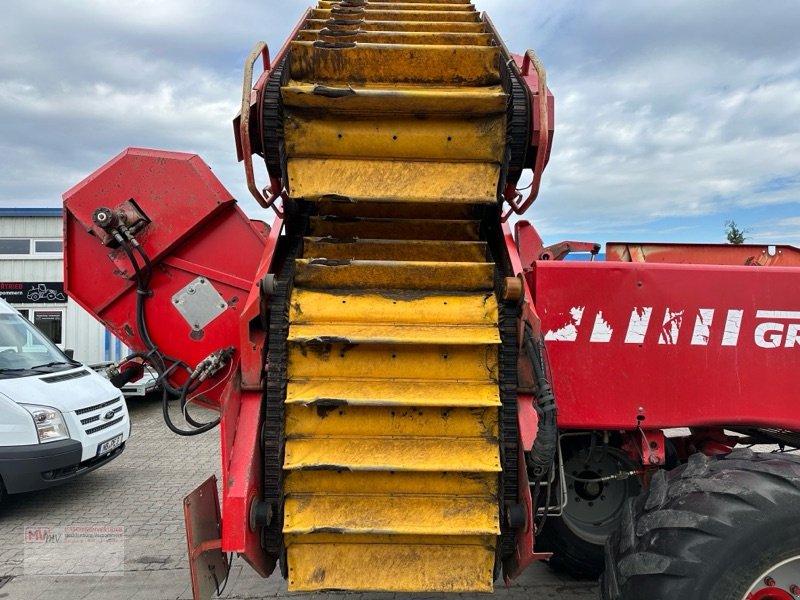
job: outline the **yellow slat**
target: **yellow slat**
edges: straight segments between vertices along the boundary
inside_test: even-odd
[[[329,493],[333,494],[356,491],[363,495],[373,494],[382,495],[394,493],[401,494],[409,494],[458,495],[464,497],[485,497],[497,494],[498,478],[496,473],[471,473],[391,472],[379,471],[375,472],[359,471],[305,471],[299,470],[287,472],[284,478],[284,490],[286,494]]]
[[[397,240],[416,240],[435,239],[441,241],[477,241],[479,237],[479,221],[432,219],[390,219],[366,217],[343,218],[311,217],[309,225],[308,235],[341,238],[377,238]],[[397,208],[399,204],[387,205],[392,209]],[[380,203],[370,203],[374,206],[380,207]],[[359,203],[351,206],[360,206]],[[463,208],[462,204],[457,207]]]
[[[289,566],[288,590],[296,592],[330,589],[343,589],[356,591],[431,592],[463,592],[474,591],[491,592],[493,588],[494,549],[489,538],[484,545],[458,544],[438,545],[409,541],[403,544],[348,544],[349,536],[340,536],[336,542],[322,543],[292,543],[287,548]]]
[[[501,472],[497,440],[474,438],[390,438],[386,437],[372,438],[328,438],[315,437],[311,438],[290,438],[286,440],[285,447],[284,469],[290,470],[301,469],[340,469],[356,471],[411,471],[428,472],[449,471],[472,472]]]
[[[309,406],[290,404],[286,406],[286,435],[293,437],[358,436],[377,437],[381,435],[407,437],[411,436],[430,437],[481,437],[494,439],[498,437],[498,412],[496,407],[484,408],[424,407],[348,406]],[[364,491],[368,488],[352,488]]]
[[[373,495],[292,494],[285,500],[283,533],[306,534],[320,532],[339,533],[423,535],[499,535],[499,520],[497,499],[490,496],[482,498],[457,496],[405,495],[396,494],[380,496]]]
[[[464,221],[471,222],[466,239],[476,239],[479,224],[476,220],[476,207],[466,204],[450,204],[434,206],[427,203],[391,203],[363,201],[358,203],[334,200],[322,200],[316,203],[320,215],[324,215],[323,219],[335,219],[339,217],[364,218],[396,219],[400,220],[415,219],[419,222],[414,224],[415,229],[418,224],[428,221],[437,221],[437,230],[441,222]],[[363,237],[382,237],[373,235]],[[423,239],[419,237],[410,239]],[[321,218],[317,217],[317,223]]]
[[[288,164],[289,185],[293,197],[314,201],[330,195],[340,196],[356,200],[381,200],[389,202],[415,202],[491,204],[497,202],[497,190],[500,174],[500,164],[488,163],[433,162],[412,161],[290,158]]]
[[[452,161],[459,160],[501,164],[504,156],[506,143],[506,120],[504,115],[465,120],[409,119],[356,120],[344,117],[340,119],[309,117],[296,114],[285,120],[285,140],[287,153],[294,158],[303,157],[323,158],[330,157],[385,159],[433,160]]]
[[[493,38],[492,34],[484,33],[452,32],[414,32],[392,31],[359,31],[345,38],[330,35],[326,29],[318,30],[308,30],[300,31],[296,39],[300,41],[315,41],[322,38],[331,41],[339,39],[361,43],[402,44],[449,45],[476,45],[487,46],[491,45]]]
[[[498,351],[496,345],[436,345],[414,346],[403,345],[395,346],[370,343],[353,346],[338,344],[328,344],[313,346],[290,344],[288,367],[293,378],[309,378],[342,377],[365,378],[376,377],[401,381],[408,377],[428,380],[497,381]]]
[[[487,86],[500,84],[499,68],[500,56],[499,48],[490,46],[405,45],[359,43],[352,47],[328,47],[312,42],[293,41],[291,45],[290,72],[293,79],[317,83],[348,83],[379,82],[413,84],[455,84],[471,86]],[[462,13],[448,12],[442,15],[458,15]],[[430,13],[400,13],[405,14],[434,14]]]
[[[494,344],[499,343],[496,329],[488,326],[471,326],[467,325],[457,326],[440,325],[420,326],[400,326],[350,323],[346,324],[328,323],[318,324],[296,325],[290,333],[289,340],[300,343],[313,344],[343,343],[350,344],[370,343],[393,344],[437,344],[441,343],[460,344]]]
[[[296,288],[291,295],[289,320],[292,325],[316,322],[399,325],[483,325],[496,328],[498,308],[496,299],[492,293],[462,294],[401,294],[353,293],[343,290],[316,291]]]
[[[472,0],[424,0],[423,3],[432,5],[445,4],[474,6]],[[421,0],[381,0],[394,5],[399,5],[416,4],[421,2]]]
[[[427,114],[431,115],[472,116],[504,114],[508,98],[500,86],[451,88],[441,88],[375,85],[319,86],[315,83],[290,81],[280,90],[286,107],[294,107],[324,109],[327,114],[358,114],[369,116],[384,114],[397,115]]]
[[[481,33],[485,31],[485,27],[482,22],[474,21],[465,21],[461,22],[453,21],[405,21],[401,20],[381,21],[373,19],[371,14],[371,19],[359,23],[358,28],[364,31],[389,31],[412,32],[443,32],[454,33],[458,32],[473,33]],[[328,26],[329,16],[317,17],[313,16],[306,21],[306,27],[312,29],[322,29]]]
[[[431,381],[421,380],[413,381],[405,380],[401,388],[394,382],[367,379],[359,380],[350,379],[344,380],[326,379],[328,380],[307,379],[290,381],[287,387],[286,403],[324,406],[339,405],[427,407],[487,407],[500,405],[498,387],[495,383],[479,384],[475,383]]]
[[[447,2],[403,2],[399,3],[395,2],[374,2],[370,1],[364,8],[367,15],[371,12],[378,11],[392,11],[403,10],[426,11],[466,11],[475,12],[475,7],[469,3]],[[338,0],[334,1],[328,0],[321,0],[318,4],[318,8],[329,10],[339,5]]]
[[[413,21],[444,22],[460,22],[479,23],[479,15],[474,11],[467,10],[457,11],[418,11],[396,10],[374,10],[362,15],[373,21]],[[314,9],[309,16],[313,20],[328,20],[332,18],[344,18],[348,15],[339,15],[333,14],[331,9]]]
[[[382,261],[342,261],[326,261],[322,259],[297,259],[295,263],[295,285],[320,289],[410,290],[463,291],[474,291],[489,290],[493,289],[494,265],[490,263],[454,263]]]
[[[420,240],[374,240],[368,239],[343,241],[332,238],[304,238],[304,257],[310,258],[346,259],[353,260],[398,260],[464,262],[482,262],[486,260],[487,252],[486,244],[482,242],[452,242]]]

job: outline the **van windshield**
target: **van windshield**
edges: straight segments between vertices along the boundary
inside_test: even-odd
[[[79,364],[66,356],[43,334],[30,323],[17,314],[0,314],[0,377],[4,378],[29,375],[33,372],[47,372],[72,368]]]

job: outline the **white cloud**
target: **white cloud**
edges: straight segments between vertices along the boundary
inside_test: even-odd
[[[699,235],[694,224],[702,217],[735,218],[744,225],[757,220],[759,231],[784,235],[778,242],[799,239],[786,222],[800,215],[800,43],[793,26],[800,21],[800,5],[792,0],[776,0],[769,7],[742,1],[613,0],[551,2],[523,0],[477,0],[478,9],[487,10],[513,52],[534,46],[548,67],[550,86],[556,96],[557,127],[553,154],[540,197],[530,216],[548,238],[583,236],[600,240],[639,231],[639,237],[669,232],[677,238]],[[189,6],[176,0],[86,1],[55,0],[47,3],[10,2],[0,26],[0,204],[57,204],[61,193],[126,146],[133,145],[199,152],[251,214],[261,215],[245,189],[240,165],[236,164],[230,120],[238,109],[242,63],[255,41],[265,37],[275,53],[310,1],[294,0],[267,4],[244,1],[200,0]],[[662,219],[685,220],[668,228],[658,224]],[[775,210],[774,228],[762,211]],[[719,230],[708,231],[705,239],[719,239]]]

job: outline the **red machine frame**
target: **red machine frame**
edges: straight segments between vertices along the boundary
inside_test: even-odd
[[[606,262],[566,262],[559,260],[575,250],[597,254],[599,245],[567,241],[546,248],[533,226],[521,220],[514,230],[503,224],[504,246],[520,284],[521,321],[544,338],[554,375],[560,429],[623,431],[626,450],[646,467],[659,467],[665,462],[664,428],[696,428],[678,446],[716,454],[734,444],[721,429],[727,426],[768,427],[800,431],[800,420],[788,375],[797,367],[800,342],[800,307],[795,288],[800,272],[800,251],[790,247],[609,244]],[[279,180],[259,192],[252,165],[251,124],[260,120],[260,104],[268,68],[251,89],[253,63],[260,55],[269,66],[269,51],[261,44],[248,59],[241,117],[234,123],[240,160],[244,159],[249,190],[263,207],[274,207],[278,215],[271,228],[247,219],[204,163],[194,155],[131,149],[116,158],[65,194],[65,279],[68,293],[135,350],[143,350],[132,309],[136,292],[127,260],[92,222],[97,206],[142,213],[147,223],[139,241],[154,261],[159,292],[147,301],[160,346],[194,365],[219,347],[236,347],[230,369],[203,387],[204,396],[196,400],[220,409],[222,469],[222,538],[193,545],[193,549],[239,553],[265,578],[275,569],[275,559],[263,553],[255,513],[263,479],[260,446],[266,329],[260,319],[279,251],[283,220],[276,202],[284,193]],[[227,303],[223,315],[200,330],[176,318],[169,300],[198,276],[212,280]],[[534,55],[516,58],[535,99],[534,146],[549,149],[552,112],[543,74]],[[531,562],[550,555],[534,552],[534,506],[523,455],[518,483],[527,518],[518,534],[516,555],[506,569],[507,577],[515,577]],[[530,389],[531,374],[520,368],[519,421],[521,452],[530,451],[536,438],[538,422]],[[523,203],[507,189],[512,212],[522,212],[533,201],[547,152],[538,152],[533,193]],[[187,523],[196,511],[214,513],[197,498],[187,509]],[[87,261],[99,248],[110,260]],[[286,46],[271,64],[276,65],[286,52]]]

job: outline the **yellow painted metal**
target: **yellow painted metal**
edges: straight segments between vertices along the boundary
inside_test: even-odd
[[[372,0],[362,9],[322,0],[290,47],[289,79],[281,88],[287,169],[284,179],[291,195],[314,203],[301,255],[295,262],[294,286],[290,301],[286,372],[283,522],[290,592],[335,589],[358,591],[491,591],[500,523],[498,491],[500,464],[499,429],[498,308],[494,293],[495,272],[479,224],[486,205],[495,203],[505,156],[507,95],[500,85],[499,47],[468,0]]]
[[[494,538],[487,536],[470,545],[456,535],[437,544],[425,539],[431,536],[417,536],[402,540],[391,540],[398,543],[357,543],[350,536],[326,537],[325,541],[309,542],[312,535],[303,535],[303,543],[289,543],[287,548],[289,566],[288,585],[289,592],[298,592],[328,589],[360,591],[389,590],[401,592],[427,591],[434,592],[491,592],[493,588]]]
[[[492,293],[466,294],[447,294],[443,292],[436,294],[349,293],[345,291],[324,291],[304,289],[295,289],[291,297],[289,318],[292,325],[328,322],[349,323],[425,326],[429,325],[470,326],[479,326],[496,329],[498,309],[496,299]],[[458,343],[469,343],[468,338],[461,338]],[[494,337],[495,342],[499,343],[499,337]],[[448,343],[441,339],[442,344]]]
[[[405,379],[457,381],[498,381],[497,365],[498,359],[496,346],[490,344],[472,345],[463,344],[414,346],[404,345],[383,345],[372,342],[355,346],[346,344],[334,344],[310,345],[293,344],[289,346],[288,361],[293,379],[314,378],[378,378],[396,381],[400,386]]]
[[[425,11],[462,11],[475,12],[475,8],[471,3],[459,2],[434,3],[428,2],[374,2],[370,1],[364,8],[367,19],[371,12],[382,11],[395,11],[402,10]],[[318,3],[318,8],[329,10],[339,5],[338,0],[333,1],[329,0],[323,0]]]
[[[439,21],[404,21],[400,20],[388,21],[367,20],[358,23],[358,28],[363,31],[435,32],[460,33],[482,33],[486,30],[484,24],[480,22],[456,21],[445,22]],[[320,30],[328,26],[329,17],[319,18],[312,17],[306,21],[306,28],[313,30]]]
[[[296,470],[285,473],[284,490],[287,495],[316,493],[325,494],[342,494],[359,490],[364,494],[368,493],[383,495],[392,493],[416,495],[425,494],[437,496],[445,496],[458,494],[468,497],[497,497],[497,476],[492,472],[482,473],[422,472],[401,471],[397,472],[377,471],[310,471]],[[294,411],[297,406],[289,408]]]
[[[495,343],[496,337],[493,331],[484,327],[466,325],[462,326],[438,325],[407,326],[352,323],[348,324],[328,323],[295,325],[290,335],[290,340],[302,343],[329,343],[333,341],[345,341],[350,344],[370,343],[399,344],[475,343],[473,344],[486,344]]]
[[[500,86],[452,88],[441,88],[426,86],[394,86],[358,85],[320,86],[315,83],[300,82],[291,80],[281,90],[285,106],[325,110],[326,115],[343,114],[364,115],[374,117],[381,114],[396,116],[401,114],[412,115],[417,114],[453,116],[478,116],[504,114],[506,107],[507,97]],[[331,94],[337,95],[332,100]]]
[[[440,535],[420,536],[377,534],[353,534],[345,538],[339,534],[318,532],[310,535],[304,535],[286,534],[285,539],[291,544],[304,543],[311,545],[319,545],[341,543],[390,545],[395,543],[402,544],[432,545],[439,546],[483,546],[488,549],[494,549],[494,536],[444,536]]]
[[[372,200],[444,203],[462,203],[491,204],[497,202],[497,187],[500,175],[500,166],[496,164],[472,163],[375,160],[320,159],[289,158],[288,171],[290,191],[294,197],[316,200],[332,195],[342,196],[356,200]],[[380,192],[376,194],[376,182],[380,182]]]
[[[493,40],[491,34],[483,33],[459,32],[407,32],[361,31],[346,39],[360,43],[448,45],[459,45],[490,46]],[[300,41],[315,41],[319,39],[334,40],[334,36],[326,37],[325,30],[306,30],[299,33],[296,39]]]
[[[450,242],[427,240],[377,240],[369,239],[341,241],[329,238],[307,237],[304,241],[304,253],[307,258],[317,258],[363,260],[388,260],[393,261],[405,259],[415,261],[480,262],[486,260],[487,252],[486,244],[482,242]]]
[[[298,259],[295,265],[295,284],[304,287],[323,289],[441,290],[446,291],[468,291],[491,290],[493,286],[494,265],[490,263],[454,263],[382,261],[327,261],[321,259]]]
[[[343,495],[313,493],[309,494],[293,494],[286,498],[284,513],[284,533],[300,534],[321,532],[385,534],[406,535],[499,535],[497,499],[492,497],[471,497],[460,494],[451,496],[413,495],[390,494],[378,495],[365,490],[367,494],[359,496],[351,492]]]
[[[325,216],[321,219],[317,218],[315,222],[318,223],[322,220],[333,220],[337,217],[364,218],[382,219],[384,221],[396,220],[403,223],[411,219],[416,219],[414,226],[432,221],[438,226],[440,221],[466,221],[473,220],[468,239],[472,239],[478,229],[478,221],[473,221],[476,217],[476,207],[465,204],[449,204],[436,206],[428,203],[412,203],[392,204],[366,201],[357,203],[333,199],[316,202],[320,214]],[[425,239],[418,236],[410,239]]]
[[[408,407],[402,408],[386,406],[312,406],[289,404],[286,408],[286,434],[291,437],[306,437],[342,435],[355,437],[361,435],[370,437],[385,436],[456,437],[479,437],[496,439],[498,435],[498,416],[494,406],[479,408],[475,407],[457,408],[452,406],[434,407]],[[448,480],[445,474],[439,474],[435,477],[446,478],[450,486],[437,492],[424,486],[410,489],[391,488],[400,493],[450,493],[457,492],[473,496],[476,492],[469,492],[458,474],[451,474]],[[350,490],[374,490],[371,486],[359,487],[359,481],[352,481]],[[310,492],[314,489],[293,488],[299,492]],[[367,485],[368,478],[362,478],[361,484]],[[310,473],[311,478],[317,477],[317,473]]]
[[[400,6],[411,4],[426,3],[424,4],[435,5],[447,4],[456,5],[454,4],[470,6],[473,5],[471,0],[381,0],[381,2],[389,3],[393,5]]]
[[[287,387],[286,403],[322,406],[347,405],[405,407],[495,407],[500,406],[498,387],[496,383],[457,382],[453,381],[409,380],[402,381],[402,388],[396,381],[384,381],[372,379],[329,379],[324,380],[316,379],[299,379],[290,381]]]
[[[346,219],[326,217],[311,217],[309,225],[309,235],[322,237],[403,240],[478,241],[480,236],[478,221],[447,219],[387,219],[376,217],[357,217]]]
[[[441,22],[468,22],[477,23],[479,19],[479,15],[473,10],[453,11],[433,11],[373,10],[363,16],[368,16],[369,20],[376,21],[418,21]],[[331,9],[315,9],[311,11],[310,18],[316,20],[328,20],[337,16],[332,14]]]
[[[378,437],[374,438],[358,437],[343,438],[327,437],[286,439],[285,447],[284,469],[325,469],[329,470],[344,469],[355,471],[404,471],[431,472],[448,471],[471,472],[501,472],[497,439],[465,438],[455,440],[449,437],[443,438],[422,437],[394,438]]]
[[[311,42],[294,41],[291,45],[291,78],[318,83],[350,83],[379,82],[413,84],[439,84],[443,81],[458,81],[467,86],[490,86],[500,84],[499,66],[500,56],[499,48],[492,46],[458,46],[380,44],[358,43],[351,47],[330,47]],[[457,15],[461,13],[450,12],[440,14]]]
[[[405,159],[439,161],[488,162],[500,165],[505,154],[506,125],[505,115],[464,120],[450,119],[446,120],[388,119],[377,122],[368,120],[338,119],[322,119],[296,114],[286,119],[284,129],[286,149],[290,156],[323,158],[329,157],[370,158],[400,160]]]

